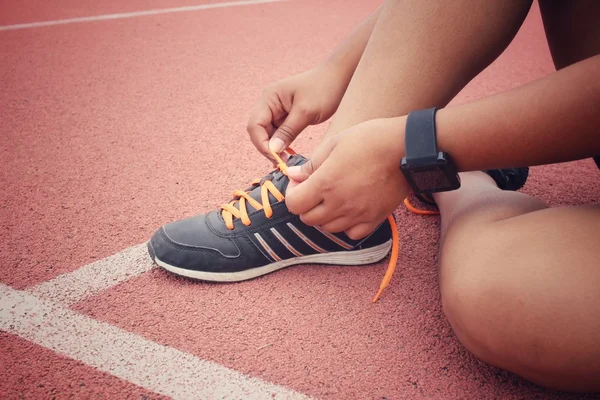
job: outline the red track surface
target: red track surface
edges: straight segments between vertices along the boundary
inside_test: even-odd
[[[147,240],[157,227],[174,219],[212,210],[252,178],[263,175],[270,165],[253,150],[244,129],[249,108],[267,83],[313,66],[359,21],[378,4],[376,0],[347,6],[347,2],[306,0],[0,32],[0,109],[1,216],[0,281],[17,289],[27,288]],[[398,209],[401,249],[398,272],[379,304],[370,304],[386,266],[355,267],[298,266],[249,282],[230,285],[191,283],[154,270],[75,304],[74,309],[150,339],[311,396],[326,398],[569,398],[540,388],[477,361],[459,345],[443,315],[437,290],[436,259],[438,219],[419,217]],[[145,390],[9,334],[0,335],[0,397],[118,397],[149,395]],[[512,46],[458,96],[460,102],[502,91],[550,73],[552,68],[538,12],[535,7]],[[64,0],[53,2],[11,0],[0,5],[0,25],[199,4],[192,0],[108,2]],[[533,169],[525,191],[538,196],[552,205],[600,202],[599,174],[591,160]],[[320,137],[323,127],[308,130],[294,147],[307,154]]]
[[[93,398],[119,399],[128,397],[141,399],[146,398],[161,399],[166,397],[145,390],[96,370],[77,361],[72,360],[24,340],[0,331],[0,346],[2,350],[2,382],[0,386],[0,393],[3,399],[31,399],[64,398],[71,396],[78,399]]]

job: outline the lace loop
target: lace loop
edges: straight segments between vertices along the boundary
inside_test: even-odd
[[[261,203],[249,195],[250,191],[236,190],[233,194],[234,199],[230,203],[221,205],[221,212],[226,225],[229,230],[234,230],[233,217],[240,219],[245,226],[251,226],[251,221],[248,214],[246,203],[247,202],[257,210],[264,210],[266,218],[271,218],[273,213],[269,197],[269,192],[280,202],[284,200],[284,196],[270,180],[256,179],[252,181],[252,186],[261,185]],[[277,153],[271,153],[277,162],[277,169],[286,175],[287,165]],[[286,151],[290,154],[296,154],[293,150],[289,149]]]

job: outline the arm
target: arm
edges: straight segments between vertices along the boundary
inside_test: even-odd
[[[575,64],[542,79],[512,90],[480,100],[440,110],[436,117],[439,150],[448,152],[456,162],[459,171],[466,171],[518,166],[527,166],[563,162],[590,157],[600,154],[600,54]]]
[[[361,58],[381,11],[382,6],[380,6],[375,10],[348,35],[340,42],[324,62],[335,65],[339,71],[345,82],[345,87],[347,87]]]
[[[292,142],[307,126],[322,123],[331,117],[338,107],[361,57],[380,12],[381,7],[376,10],[340,43],[329,57],[310,70],[277,82],[268,87],[254,106],[247,125],[247,130],[253,143],[260,152],[268,158],[272,158],[270,149],[278,153],[289,146]]]
[[[460,171],[479,170],[552,163],[584,158],[600,154],[600,55],[580,62],[538,81],[510,91],[466,104],[440,110],[437,116],[438,149],[450,153]],[[300,166],[288,167],[287,174],[291,180],[286,192],[286,204],[291,212],[300,215],[303,222],[310,225],[319,225],[332,232],[344,231],[352,238],[364,237],[389,215],[408,194],[409,189],[399,169],[399,162],[404,154],[404,133],[406,117],[371,119],[336,135],[326,137],[315,150],[308,162]]]

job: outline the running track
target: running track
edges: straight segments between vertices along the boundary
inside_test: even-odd
[[[377,5],[377,1],[314,0],[223,2],[196,0],[95,1],[91,0],[7,0],[0,2],[0,186],[0,351],[0,398],[131,398],[135,399],[186,398],[284,399],[521,398],[567,399],[576,397],[547,391],[477,361],[460,346],[442,314],[435,271],[438,219],[414,216],[401,208],[397,211],[402,245],[398,271],[379,304],[370,303],[385,269],[385,263],[366,267],[299,266],[248,282],[229,285],[192,283],[153,269],[142,245],[158,226],[178,218],[214,209],[254,177],[262,176],[269,166],[248,142],[244,128],[249,109],[267,83],[313,66],[359,21]],[[459,95],[457,103],[502,91],[552,72],[552,67],[536,5],[512,46]],[[580,204],[600,201],[600,175],[590,160],[534,169],[525,191],[539,196],[551,205]],[[324,130],[321,126],[304,132],[295,147],[308,155]]]

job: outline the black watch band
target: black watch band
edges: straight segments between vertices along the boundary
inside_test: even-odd
[[[436,116],[437,108],[431,108],[410,112],[406,120],[405,137],[405,156],[402,160],[400,168],[410,186],[415,194],[430,194],[444,191],[457,190],[460,186],[460,180],[456,168],[449,154],[437,150]]]
[[[407,118],[405,134],[405,143],[406,161],[412,165],[417,165],[431,163],[436,161],[438,157],[435,117],[438,107],[428,109],[415,111],[410,112]]]

